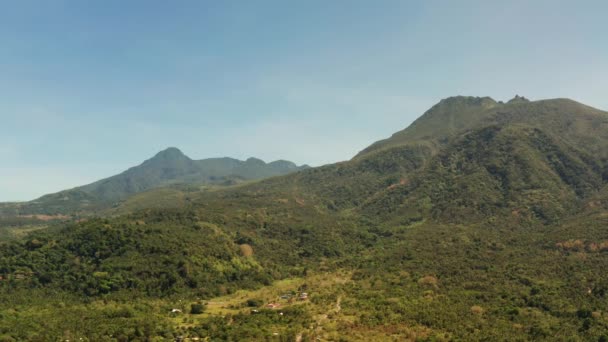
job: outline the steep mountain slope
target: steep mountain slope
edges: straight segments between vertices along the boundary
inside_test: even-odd
[[[465,129],[472,127],[488,115],[488,110],[500,105],[490,97],[475,97],[457,96],[441,100],[441,101],[426,112],[420,118],[416,120],[407,128],[394,134],[389,138],[374,143],[359,153],[358,157],[371,152],[415,142],[421,140],[437,140],[448,137]]]
[[[357,158],[375,151],[401,146],[421,141],[444,144],[451,138],[470,130],[478,129],[495,124],[499,125],[517,123],[541,128],[577,146],[592,148],[606,157],[606,144],[608,123],[606,113],[568,99],[556,99],[536,101],[532,102],[522,97],[518,96],[506,103],[497,102],[488,97],[470,97],[458,96],[442,100],[404,130],[393,134],[390,138],[376,142],[358,154]]]
[[[363,211],[372,216],[387,215],[403,218],[406,211],[418,217],[431,217],[451,222],[470,222],[491,218],[497,215],[504,217],[511,215],[521,218],[539,219],[548,222],[578,211],[584,200],[598,191],[606,181],[604,171],[606,166],[603,160],[587,152],[579,150],[540,129],[518,125],[487,126],[488,127],[468,133],[437,154],[425,169],[420,172],[408,175],[407,184],[401,184],[377,194],[365,204]]]
[[[457,97],[443,100],[405,130],[386,140],[373,144],[350,161],[311,170],[287,177],[260,183],[259,187],[283,182],[283,186],[291,187],[316,197],[338,211],[356,211],[370,216],[387,215],[396,210],[395,217],[403,217],[404,212],[398,208],[411,212],[417,217],[430,215],[453,219],[438,212],[462,209],[460,216],[474,214],[470,219],[478,219],[492,213],[510,214],[514,211],[523,214],[522,209],[539,219],[550,220],[553,214],[543,213],[541,201],[561,214],[577,209],[582,200],[599,190],[608,178],[608,114],[567,99],[546,100],[531,102],[521,98],[505,103],[498,103],[488,98],[471,98]],[[456,125],[450,122],[449,117],[458,117]]]
[[[193,161],[176,148],[168,148],[138,166],[131,168],[120,174],[83,186],[43,196],[36,200],[20,204],[6,204],[0,207],[0,214],[11,215],[20,215],[43,214],[51,215],[64,214],[68,215],[99,211],[127,198],[132,195],[152,189],[175,184],[192,184],[196,185],[213,184],[219,185],[226,184],[232,184],[245,180],[252,180],[287,174],[307,168],[307,166],[298,166],[289,161],[279,160],[268,164],[261,160],[252,158],[242,161],[230,158],[213,158]]]

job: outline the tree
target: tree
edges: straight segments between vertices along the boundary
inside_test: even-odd
[[[202,304],[196,303],[197,304],[192,304],[191,307],[190,313],[193,314],[201,314],[204,312],[205,308],[206,307]]]

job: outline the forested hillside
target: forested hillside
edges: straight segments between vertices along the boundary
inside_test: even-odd
[[[504,104],[488,98],[457,97],[443,100],[406,129],[364,150],[352,160],[213,191],[187,191],[187,198],[172,207],[133,205],[116,217],[90,219],[44,231],[37,231],[17,241],[0,245],[0,318],[0,335],[6,340],[84,339],[93,341],[168,339],[331,341],[405,340],[410,341],[608,341],[608,279],[604,274],[608,264],[608,114],[567,99],[532,101],[518,97]],[[54,318],[72,312],[80,318]]]

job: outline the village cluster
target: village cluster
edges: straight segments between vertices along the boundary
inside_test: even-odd
[[[289,293],[285,293],[280,296],[280,300],[286,301],[291,304],[292,302],[293,304],[296,300],[299,301],[304,301],[308,300],[308,293],[306,292],[302,292],[298,294]],[[280,302],[276,301],[277,302],[268,303],[265,307],[269,309],[277,309],[281,307],[282,305]],[[252,313],[256,313],[259,311],[257,310],[252,310]]]

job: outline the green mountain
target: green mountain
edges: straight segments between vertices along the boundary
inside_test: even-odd
[[[465,132],[492,125],[514,124],[516,123],[541,127],[555,134],[565,134],[569,140],[573,140],[577,143],[586,143],[600,151],[604,145],[598,145],[605,136],[596,138],[594,133],[602,132],[605,128],[605,112],[584,105],[568,99],[556,99],[531,102],[523,97],[517,96],[506,103],[497,102],[488,97],[479,97],[457,96],[442,100],[404,130],[397,132],[387,139],[379,141],[360,152],[358,157],[375,151],[422,141],[430,141],[438,143],[444,143],[449,139]]]
[[[359,153],[359,156],[372,152],[422,140],[436,140],[449,137],[475,125],[485,118],[488,110],[496,107],[500,104],[488,97],[474,97],[458,96],[448,98],[441,101],[426,112],[420,118],[415,121],[407,128],[394,134],[389,138],[374,143],[370,146]]]
[[[86,185],[52,194],[46,195],[36,200],[20,204],[6,204],[0,207],[0,213],[7,215],[71,215],[92,212],[98,212],[118,203],[133,195],[153,189],[178,184],[205,185],[229,185],[246,181],[282,175],[304,169],[309,166],[298,166],[291,162],[282,160],[266,163],[260,159],[250,158],[245,161],[229,158],[214,158],[199,160],[192,160],[176,148],[168,148],[137,166],[129,169],[120,174]]]
[[[48,339],[129,340],[196,338],[213,340],[476,341],[608,341],[608,278],[604,275],[608,264],[608,113],[565,99],[532,101],[519,97],[502,104],[489,98],[455,97],[441,101],[403,131],[370,146],[349,161],[212,191],[187,190],[187,200],[171,207],[134,206],[116,218],[98,219],[32,233],[19,241],[0,245],[0,316],[0,331],[7,339],[42,340]],[[144,198],[160,197],[156,189]]]
[[[353,174],[349,181],[356,184],[374,180],[358,193],[353,193],[357,186],[345,186],[349,193],[338,200],[345,203],[341,207],[355,209],[373,216],[384,215],[403,217],[406,211],[417,217],[444,217],[452,222],[458,217],[470,221],[515,211],[530,218],[549,220],[577,211],[587,198],[599,190],[608,178],[608,114],[567,99],[548,100],[531,102],[519,97],[503,105],[488,98],[457,97],[443,100],[406,129],[395,134],[390,138],[373,144],[340,168]],[[352,198],[363,199],[363,203],[353,203]],[[306,177],[307,173],[293,177]]]

